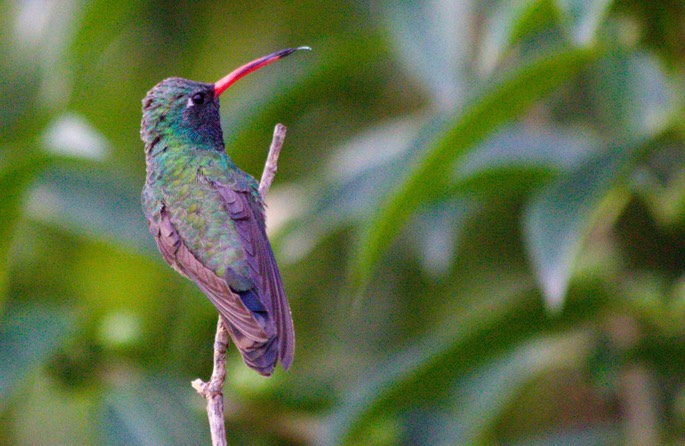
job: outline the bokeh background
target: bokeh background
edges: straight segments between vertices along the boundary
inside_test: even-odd
[[[204,402],[189,385],[193,379],[209,377],[216,313],[204,295],[160,260],[138,204],[144,176],[143,145],[139,138],[141,99],[152,86],[169,75],[213,82],[241,64],[284,47],[310,45],[313,52],[299,52],[240,81],[222,97],[222,118],[229,155],[245,170],[259,178],[275,123],[289,127],[275,183],[267,198],[269,231],[290,299],[297,332],[296,358],[291,370],[266,379],[247,369],[231,346],[225,392],[228,438],[235,445],[683,444],[685,436],[685,5],[681,0],[281,1],[6,0],[1,2],[0,131],[0,443],[10,445],[209,445]]]

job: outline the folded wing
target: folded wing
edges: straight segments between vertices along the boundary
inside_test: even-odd
[[[293,324],[289,306],[275,258],[266,234],[262,205],[254,196],[250,190],[237,190],[232,187],[218,183],[214,183],[223,200],[237,231],[248,263],[252,281],[256,284],[256,292],[260,301],[268,313],[269,317],[276,324],[276,335],[278,339],[278,357],[284,368],[288,369],[293,359],[295,342]]]

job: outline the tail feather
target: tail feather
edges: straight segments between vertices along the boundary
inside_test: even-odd
[[[225,318],[223,319],[227,326],[230,327],[231,335],[242,356],[244,361],[249,367],[266,376],[270,376],[275,368],[279,357],[279,349],[278,336],[272,336],[265,342],[258,342],[249,340]],[[269,321],[269,314],[254,291],[252,290],[237,292],[246,308],[251,311],[256,321],[268,332],[273,330],[273,321]]]
[[[248,339],[224,317],[224,322],[234,343],[240,352],[246,365],[265,376],[270,376],[275,368],[278,360],[279,345],[277,336],[273,336],[267,342],[257,342]]]

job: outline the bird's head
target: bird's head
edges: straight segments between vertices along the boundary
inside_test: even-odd
[[[223,137],[220,123],[219,106],[219,96],[231,85],[245,75],[301,49],[310,49],[307,47],[299,47],[279,51],[253,61],[240,67],[212,85],[174,77],[166,79],[151,89],[143,100],[143,117],[141,127],[141,136],[148,152],[162,137],[175,139],[180,142],[189,143],[197,146],[223,150]]]
[[[219,100],[213,84],[202,83],[180,78],[168,78],[158,84],[150,90],[143,101],[143,118],[141,126],[141,136],[147,148],[153,146],[159,138],[164,137],[201,146],[208,146],[218,148],[223,148],[223,139],[220,122],[219,107]]]

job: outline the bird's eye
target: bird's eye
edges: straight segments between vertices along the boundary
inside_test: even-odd
[[[193,105],[202,105],[204,102],[204,95],[201,93],[195,93],[192,97],[192,101]]]

